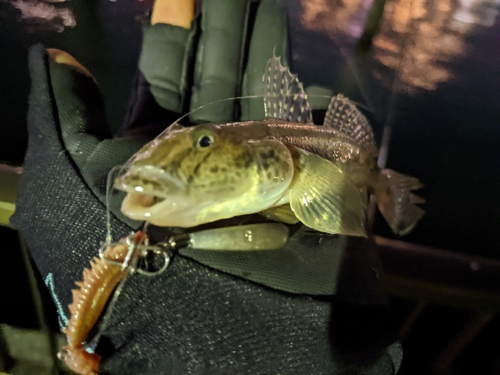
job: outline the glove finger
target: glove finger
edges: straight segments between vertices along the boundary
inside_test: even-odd
[[[119,137],[141,135],[148,135],[154,138],[180,117],[179,113],[168,110],[159,105],[157,100],[151,91],[151,86],[147,81],[141,71],[137,71],[134,78],[128,106],[121,128],[115,133],[115,137]]]
[[[142,50],[139,61],[139,69],[150,84],[150,91],[160,107],[181,114],[187,106],[187,97],[189,86],[189,62],[192,56],[192,52],[198,27],[196,19],[192,24],[191,29],[161,23],[145,26]]]
[[[88,155],[102,139],[111,137],[111,133],[106,120],[103,98],[93,78],[88,71],[79,64],[71,55],[59,50],[49,49],[50,82],[57,111],[57,117],[56,121],[59,125],[63,140],[67,149],[78,166],[84,163]]]
[[[106,118],[104,107],[104,101],[99,89],[92,75],[73,57],[66,52],[55,49],[46,49],[50,57],[49,61],[51,85],[58,112],[59,121],[62,127],[63,136],[69,136],[86,134],[94,136],[98,140],[110,137],[111,133]]]
[[[235,97],[240,94],[247,30],[249,22],[251,0],[245,0],[236,1],[230,0],[212,0],[202,2],[201,23],[201,34],[196,57],[193,87],[190,108],[194,110],[206,104],[222,99]],[[200,109],[190,115],[192,122],[206,121],[213,122],[223,122],[235,120],[235,101],[224,101]]]
[[[275,0],[263,0],[258,8],[250,43],[248,60],[243,80],[242,96],[257,95],[262,95],[264,92],[263,76],[265,65],[268,59],[273,56],[273,50],[276,56],[280,56],[283,64],[287,64],[288,30],[288,22],[286,10]],[[242,120],[254,120],[264,118],[264,109],[262,100],[254,99],[242,100],[241,105],[242,112],[241,117]]]
[[[92,76],[72,57],[63,51],[49,50],[49,56],[50,81],[53,97],[57,110],[55,123],[59,125],[65,149],[76,164],[84,181],[104,205],[107,193],[106,185],[108,173],[114,166],[122,164],[151,138],[137,136],[124,138],[110,139],[111,133],[106,120],[103,98]],[[112,207],[112,211],[123,221],[131,222],[119,214],[119,207]]]
[[[40,43],[30,48],[29,53],[29,69],[31,80],[31,88],[29,100],[28,121],[28,152],[30,147],[42,151],[50,150],[61,151],[63,147],[56,147],[54,146],[60,139],[54,140],[56,136],[53,132],[51,127],[46,125],[55,123],[55,117],[57,116],[52,99],[51,94],[50,78],[47,53],[45,49]]]

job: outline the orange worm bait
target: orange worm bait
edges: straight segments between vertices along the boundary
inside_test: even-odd
[[[97,375],[101,358],[98,354],[87,352],[84,344],[87,337],[99,318],[108,300],[117,286],[127,275],[129,271],[129,267],[123,267],[118,263],[125,263],[130,254],[130,243],[126,242],[127,239],[122,239],[118,245],[106,248],[103,254],[105,259],[94,257],[90,269],[84,269],[82,282],[75,282],[79,289],[72,290],[73,296],[73,301],[69,308],[71,316],[67,325],[63,332],[67,337],[67,344],[58,355],[72,371],[82,375]],[[136,245],[142,245],[148,238],[144,232],[139,231],[132,236],[132,243]]]
[[[128,273],[136,272],[145,276],[157,276],[166,270],[170,263],[171,258],[177,250],[188,246],[192,249],[202,249],[242,251],[257,250],[271,250],[280,248],[285,245],[288,237],[288,229],[282,224],[271,224],[254,224],[205,230],[192,233],[184,233],[173,235],[166,240],[155,245],[150,245],[148,236],[142,231],[136,232],[125,238],[121,239],[119,243],[109,244],[103,252],[100,248],[100,258],[95,257],[91,262],[91,269],[84,269],[82,282],[76,282],[78,289],[73,290],[73,301],[69,308],[71,315],[69,322],[63,331],[67,337],[67,345],[62,348],[59,356],[73,372],[83,375],[97,375],[101,358],[98,354],[85,351],[90,345],[87,338],[90,332],[95,325],[108,301],[117,287],[119,291]],[[141,268],[137,266],[137,260],[149,254],[163,256],[164,261],[162,266]],[[113,304],[118,294],[111,301],[100,329],[102,330],[105,325]],[[93,337],[90,343],[96,342],[99,337],[99,333]]]

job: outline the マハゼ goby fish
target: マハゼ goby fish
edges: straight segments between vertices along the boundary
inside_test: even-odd
[[[340,94],[332,97],[322,126],[313,125],[311,111],[301,81],[281,64],[279,58],[273,57],[267,63],[264,76],[265,88],[264,101],[266,116],[265,120],[215,124],[205,124],[192,127],[172,126],[140,150],[127,164],[126,173],[115,180],[115,187],[128,193],[122,204],[122,212],[132,219],[146,221],[158,226],[191,227],[245,214],[260,213],[272,219],[289,223],[300,222],[309,227],[325,233],[361,236],[367,236],[365,227],[368,195],[375,194],[380,211],[396,234],[403,235],[412,230],[424,212],[417,204],[425,202],[411,192],[422,186],[418,179],[377,167],[376,160],[378,152],[370,124],[353,102]]]

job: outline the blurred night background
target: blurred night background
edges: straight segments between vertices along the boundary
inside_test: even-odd
[[[404,350],[404,358],[400,374],[454,374],[500,374],[500,195],[500,0],[283,0],[290,20],[291,66],[307,87],[320,86],[342,93],[368,108],[379,145],[385,128],[390,130],[387,167],[421,179],[425,186],[418,194],[426,199],[426,216],[408,236],[397,240],[381,217],[376,216],[374,228],[387,277],[387,286]],[[27,61],[28,48],[37,42],[69,52],[94,74],[103,93],[110,125],[117,130],[125,112],[132,78],[135,72],[141,41],[141,19],[153,0],[51,0],[0,0],[0,163],[21,167],[27,142],[26,119],[30,86]],[[39,321],[40,302],[33,298],[33,287],[27,262],[21,250],[17,233],[5,226],[0,228],[3,244],[0,253],[0,324],[26,329],[39,329],[44,323]],[[16,189],[6,172],[1,175],[0,190]],[[50,305],[44,307],[51,327],[54,313]],[[41,286],[42,299],[47,300],[48,293]]]

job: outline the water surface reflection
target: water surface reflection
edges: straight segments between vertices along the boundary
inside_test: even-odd
[[[20,20],[26,24],[26,30],[30,32],[35,32],[40,29],[44,29],[59,32],[63,32],[66,27],[76,27],[76,20],[72,10],[68,5],[67,0],[47,0],[43,1],[33,0],[15,0],[10,2],[13,7],[20,11]],[[51,3],[66,3],[61,5]]]
[[[454,77],[455,73],[449,62],[454,58],[468,53],[466,38],[479,28],[493,26],[498,14],[499,0],[394,0],[386,3],[380,20],[372,18],[378,14],[372,8],[384,6],[383,1],[363,0],[302,0],[302,12],[300,20],[304,28],[325,33],[342,48],[352,48],[362,35],[363,31],[373,27],[376,34],[373,39],[373,57],[384,66],[397,71],[399,80],[402,85],[398,87],[406,91],[418,89],[433,90],[440,83],[448,81]],[[376,67],[373,72],[374,76],[386,86],[392,86],[392,78],[383,67]]]

